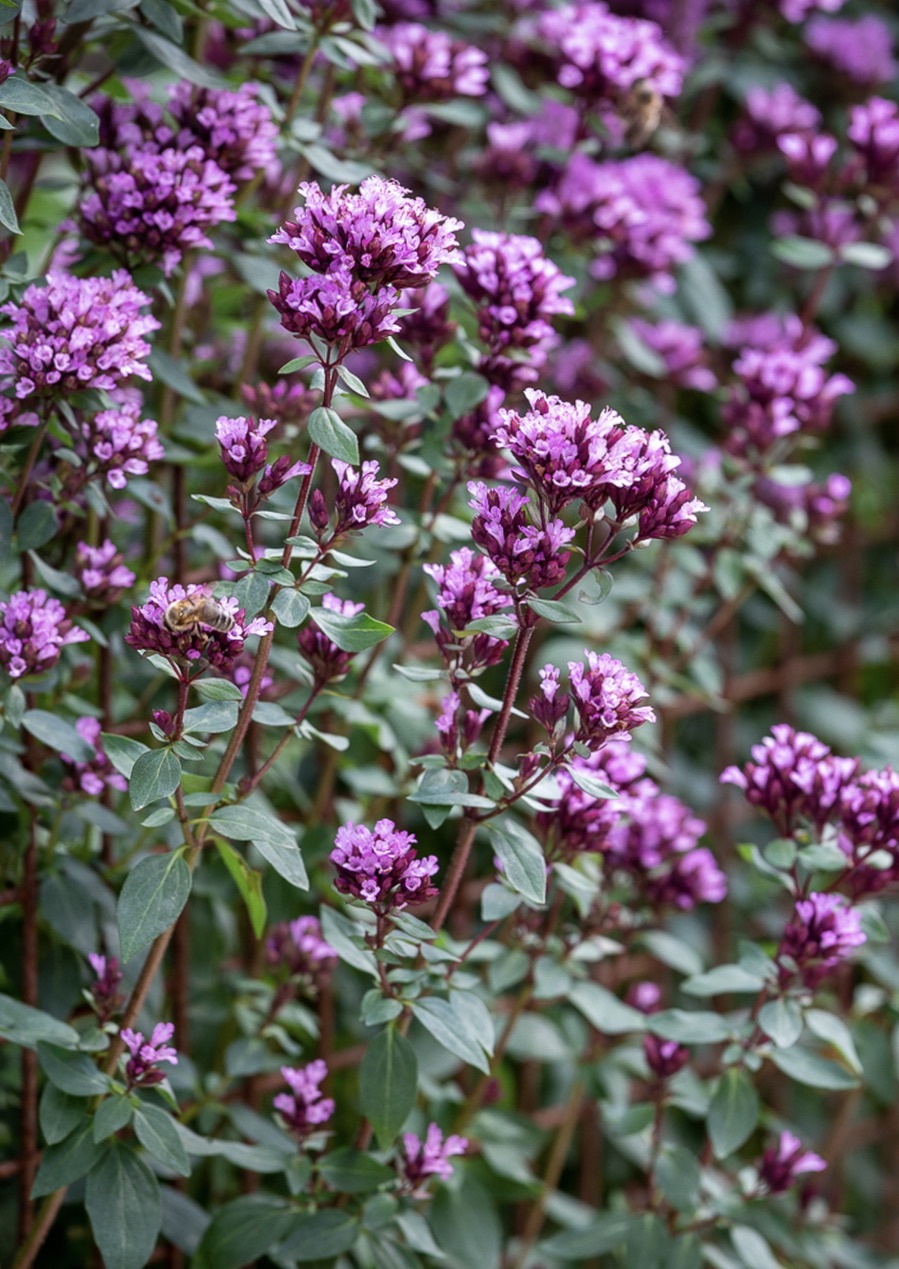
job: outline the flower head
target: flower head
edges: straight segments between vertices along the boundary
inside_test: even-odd
[[[265,941],[266,955],[269,964],[284,968],[290,976],[313,979],[331,970],[336,962],[337,952],[322,937],[320,921],[315,917],[307,914],[291,921],[281,922],[272,929]]]
[[[387,49],[392,59],[389,69],[400,90],[403,104],[446,101],[458,96],[482,96],[487,88],[489,75],[487,54],[480,49],[451,38],[445,31],[433,30],[416,22],[398,22],[391,26],[380,27],[376,31],[377,38]]]
[[[699,328],[671,320],[665,320],[653,323],[635,317],[630,320],[630,327],[646,346],[659,357],[664,366],[667,381],[675,383],[679,386],[705,392],[712,392],[718,383],[714,374],[705,363],[705,335]]]
[[[448,1158],[464,1154],[469,1140],[453,1134],[444,1139],[442,1131],[436,1123],[430,1123],[424,1142],[414,1133],[403,1133],[403,1154],[398,1160],[398,1167],[405,1186],[413,1198],[427,1197],[427,1182],[432,1175],[446,1181],[452,1174],[454,1170]]]
[[[58,660],[63,646],[89,640],[89,635],[68,619],[63,605],[40,588],[15,592],[5,601],[0,601],[0,664],[13,679],[36,673],[45,673],[53,667]]]
[[[123,591],[130,588],[136,580],[135,574],[123,564],[123,557],[111,540],[107,539],[95,548],[84,542],[78,543],[74,563],[74,572],[86,597],[94,604],[108,606],[114,603],[120,598]]]
[[[76,425],[75,448],[84,465],[85,478],[103,478],[112,489],[121,490],[125,488],[130,476],[143,476],[148,472],[149,464],[164,458],[164,449],[158,438],[158,426],[154,420],[140,418],[142,404],[129,396],[116,406],[80,420]]]
[[[326,1063],[319,1059],[299,1068],[281,1067],[281,1073],[292,1092],[278,1094],[274,1099],[273,1105],[283,1118],[287,1127],[301,1141],[315,1129],[325,1124],[334,1114],[335,1100],[323,1096],[319,1087],[328,1074]]]
[[[537,526],[532,523],[525,509],[530,502],[528,498],[508,488],[489,488],[480,482],[470,482],[467,488],[473,496],[468,505],[476,512],[472,522],[472,538],[487,554],[498,570],[512,586],[523,585],[530,590],[552,585],[564,577],[570,554],[565,548],[575,535],[575,530],[567,527],[557,518]]]
[[[119,989],[123,977],[117,957],[109,958],[97,953],[89,953],[88,959],[97,979],[88,990],[101,1025],[108,1021],[124,1002],[124,997]]]
[[[776,1146],[768,1147],[763,1154],[759,1169],[759,1180],[771,1194],[782,1193],[794,1185],[798,1176],[804,1173],[824,1171],[827,1166],[826,1161],[813,1152],[803,1150],[801,1140],[789,1131],[784,1131],[780,1135]]]
[[[102,728],[99,719],[84,715],[76,721],[75,728],[83,740],[95,750],[95,756],[87,761],[77,761],[65,753],[61,753],[61,758],[71,767],[73,774],[68,780],[69,784],[92,796],[98,796],[106,787],[122,791],[128,789],[127,781],[113,766],[102,747],[100,740]]]
[[[276,172],[278,128],[267,105],[259,100],[259,85],[244,82],[237,90],[204,88],[182,80],[171,89],[168,108],[179,127],[178,142],[187,146],[194,144],[201,147],[207,159],[211,160],[235,182],[250,181],[256,173],[268,174]]]
[[[245,640],[252,635],[262,635],[272,630],[272,624],[259,616],[247,622],[245,612],[232,597],[211,601],[208,588],[197,584],[169,584],[167,577],[161,577],[150,584],[150,599],[139,607],[132,608],[132,621],[124,642],[139,651],[159,654],[166,658],[181,677],[190,677],[190,670],[200,664],[228,672],[243,652]],[[172,605],[185,600],[193,601],[177,625],[166,619]],[[212,610],[206,605],[211,602]]]
[[[165,1062],[174,1065],[178,1064],[177,1050],[167,1044],[174,1034],[174,1025],[170,1023],[157,1023],[149,1040],[145,1040],[142,1033],[126,1027],[121,1033],[121,1039],[131,1055],[125,1067],[129,1088],[139,1084],[145,1088],[160,1083],[166,1078],[166,1074],[159,1069],[159,1064]]]
[[[650,1033],[643,1037],[644,1054],[651,1072],[659,1080],[666,1080],[672,1078],[685,1066],[689,1059],[689,1049],[673,1040],[666,1040]]]
[[[576,739],[585,743],[592,749],[599,749],[609,738],[628,739],[632,728],[656,720],[652,708],[638,704],[649,695],[637,676],[608,654],[586,651],[587,663],[568,662],[572,698],[579,720]]]
[[[350,271],[345,262],[338,261],[327,273],[317,273],[297,279],[281,271],[278,292],[270,290],[267,295],[280,315],[283,328],[299,338],[309,341],[313,337],[337,348],[341,359],[353,350],[370,346],[399,331],[398,319],[393,313],[400,303],[400,295],[395,287],[386,285],[373,292]]]
[[[414,847],[415,837],[408,832],[397,830],[393,820],[381,819],[371,831],[363,825],[347,824],[339,829],[330,859],[337,869],[336,888],[341,892],[364,900],[380,911],[403,908],[409,904],[420,904],[439,893],[430,880],[439,869],[435,855],[419,859]]]
[[[310,620],[303,625],[297,635],[299,651],[310,664],[317,684],[322,685],[343,677],[357,654],[340,649],[326,633]],[[365,605],[348,600],[342,600],[332,593],[326,593],[322,598],[322,608],[341,616],[352,617],[364,612]]]
[[[371,525],[383,527],[400,524],[399,518],[387,502],[389,492],[397,483],[396,479],[377,479],[380,464],[373,460],[364,461],[359,469],[337,459],[332,459],[332,465],[338,476],[338,487],[335,498],[335,535],[361,530]]]
[[[784,931],[777,957],[782,985],[786,985],[798,974],[806,987],[813,988],[836,966],[851,955],[853,949],[865,943],[867,937],[862,933],[859,913],[849,906],[845,898],[836,894],[811,892],[807,898],[796,902],[793,918]]]
[[[448,565],[425,564],[422,569],[437,583],[437,604],[440,611],[432,610],[421,615],[434,632],[438,648],[449,666],[463,666],[472,672],[497,663],[501,660],[508,645],[507,640],[481,633],[474,633],[463,638],[461,634],[471,622],[505,612],[513,606],[511,598],[497,589],[493,582],[501,577],[499,570],[487,556],[463,547],[451,553]]]

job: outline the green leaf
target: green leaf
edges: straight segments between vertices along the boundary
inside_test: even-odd
[[[382,1149],[386,1149],[393,1141],[414,1106],[417,1092],[417,1061],[413,1047],[408,1040],[393,1027],[386,1027],[367,1046],[359,1071],[360,1095],[362,1109],[372,1126]]]
[[[357,934],[356,926],[346,917],[332,908],[324,906],[319,910],[323,937],[337,953],[341,961],[367,974],[377,977],[377,965],[374,955],[367,948],[358,946],[354,939]]]
[[[51,503],[43,500],[39,500],[29,504],[18,519],[16,529],[19,551],[37,550],[55,537],[58,529],[56,514]]]
[[[759,1098],[754,1086],[744,1071],[737,1068],[730,1068],[723,1074],[710,1104],[707,1119],[708,1130],[716,1158],[725,1159],[742,1145],[753,1132],[758,1122],[759,1112]]]
[[[394,633],[394,627],[373,618],[365,613],[349,616],[324,608],[315,608],[310,611],[311,620],[343,651],[352,652],[359,652],[375,646]]]
[[[575,785],[590,796],[600,799],[620,798],[620,793],[602,781],[592,772],[569,764],[565,769]]]
[[[698,1200],[700,1179],[700,1167],[698,1159],[690,1150],[680,1146],[666,1146],[660,1154],[655,1171],[655,1180],[668,1202],[679,1211],[689,1212],[694,1209]]]
[[[482,376],[473,372],[463,372],[447,384],[444,393],[446,405],[454,421],[467,414],[486,399],[490,383]]]
[[[542,1252],[548,1256],[568,1260],[582,1261],[611,1252],[624,1244],[636,1218],[631,1213],[605,1213],[583,1228],[567,1230],[554,1235],[538,1245],[538,1254]]]
[[[725,1017],[710,1011],[691,1011],[676,1009],[670,1009],[648,1016],[646,1029],[663,1038],[685,1044],[717,1043],[730,1039],[732,1028]]]
[[[95,147],[99,142],[99,118],[87,103],[75,94],[59,85],[47,82],[41,85],[44,91],[49,93],[56,105],[57,115],[43,114],[40,121],[50,134],[65,145],[73,147]]]
[[[798,1041],[802,1033],[803,1027],[802,1013],[797,1003],[793,1000],[784,997],[764,1003],[758,1014],[758,1024],[762,1031],[780,1048],[789,1048]]]
[[[215,700],[185,711],[184,718],[184,732],[219,734],[231,731],[236,727],[239,709],[238,702],[231,700]]]
[[[732,1244],[746,1269],[781,1269],[782,1262],[773,1254],[767,1240],[756,1230],[748,1226],[734,1225],[729,1232]]]
[[[396,1178],[393,1170],[363,1151],[347,1146],[335,1150],[321,1159],[317,1171],[330,1189],[343,1193],[365,1193],[375,1191],[384,1183]]]
[[[208,1226],[200,1244],[195,1263],[197,1269],[238,1269],[264,1255],[284,1237],[293,1214],[286,1201],[282,1198],[263,1193],[253,1193],[234,1200],[219,1209]]]
[[[795,1046],[789,1049],[771,1051],[770,1058],[773,1064],[791,1078],[804,1085],[817,1088],[837,1090],[845,1090],[857,1087],[859,1083],[858,1078],[844,1067],[814,1052]]]
[[[812,1008],[805,1011],[805,1022],[811,1032],[836,1050],[847,1066],[857,1075],[861,1075],[862,1067],[852,1034],[844,1021],[835,1015],[825,1010]]]
[[[64,1093],[53,1084],[47,1081],[41,1095],[39,1107],[39,1121],[42,1134],[47,1144],[56,1144],[62,1141],[79,1126],[87,1113],[87,1100]]]
[[[360,459],[358,442],[355,434],[332,408],[318,407],[310,414],[308,422],[308,430],[311,441],[321,449],[325,454],[354,466],[358,466]]]
[[[12,233],[17,235],[21,232],[16,214],[13,200],[8,186],[5,181],[0,181],[0,223]]]
[[[591,981],[577,982],[570,991],[569,999],[593,1027],[602,1034],[613,1035],[644,1032],[647,1028],[648,1019],[645,1014],[622,1001],[608,989]]]
[[[102,1101],[97,1109],[93,1122],[93,1138],[98,1143],[102,1142],[119,1131],[130,1123],[134,1109],[130,1097],[119,1094],[113,1094]]]
[[[704,973],[696,975],[686,980],[682,985],[682,990],[691,995],[707,997],[719,994],[740,993],[754,993],[759,991],[766,981],[764,975],[736,964],[729,964],[716,967]]]
[[[262,876],[250,867],[245,861],[223,838],[215,837],[216,847],[240,893],[244,900],[253,930],[257,938],[261,938],[266,926],[267,910],[262,891]]]
[[[58,105],[45,85],[35,83],[26,79],[19,73],[5,81],[0,87],[0,109],[9,110],[21,115],[36,116],[49,115],[59,119],[61,115]]]
[[[142,1104],[134,1113],[134,1127],[137,1138],[147,1151],[162,1164],[182,1176],[190,1176],[191,1166],[185,1149],[171,1119],[170,1115],[160,1108],[152,1105]]]
[[[77,761],[91,761],[95,756],[94,747],[86,742],[71,723],[47,711],[36,709],[26,711],[22,719],[22,726],[37,739],[49,747],[60,752]]]
[[[110,1083],[109,1078],[100,1071],[95,1062],[88,1054],[75,1052],[41,1040],[37,1045],[38,1058],[42,1069],[50,1081],[64,1092],[77,1097],[87,1097],[107,1092]]]
[[[449,1001],[436,997],[428,997],[411,1003],[411,1011],[415,1017],[441,1046],[484,1073],[489,1074],[488,1052],[480,1036],[473,1033],[467,1018],[454,1006],[454,998],[461,993],[451,992]],[[491,1033],[489,1040],[492,1048],[493,1037]]]
[[[838,247],[838,254],[844,262],[863,268],[878,271],[888,267],[893,257],[891,250],[882,244],[866,242],[847,242]]]
[[[492,823],[487,827],[491,844],[503,866],[503,876],[510,886],[529,902],[541,906],[546,900],[546,863],[542,847],[536,838],[526,829],[510,818],[504,817],[500,823]]]
[[[0,994],[0,1037],[25,1048],[35,1048],[39,1041],[48,1041],[58,1046],[73,1049],[80,1043],[78,1033],[66,1023],[55,1018],[45,1012],[25,1004],[11,997]]]
[[[156,1178],[144,1162],[128,1147],[113,1139],[104,1146],[102,1160],[89,1174],[86,1187],[85,1202],[95,1241],[103,1258],[105,1269],[142,1269],[154,1250],[161,1223],[159,1187]]]
[[[179,786],[181,777],[181,767],[179,761],[168,748],[147,751],[138,757],[133,766],[129,783],[129,794],[133,810],[139,810],[153,802],[172,795]]]
[[[237,685],[225,679],[197,679],[192,686],[199,696],[210,700],[243,701],[243,695]]]
[[[307,1214],[305,1213],[293,1215],[289,1225],[289,1236],[278,1250],[279,1256],[288,1262],[330,1261],[348,1251],[355,1243],[359,1233],[359,1219],[343,1210],[329,1209]]]
[[[555,624],[580,624],[582,620],[578,614],[568,606],[560,602],[533,598],[529,598],[525,602],[530,609],[545,619]]]
[[[202,87],[217,89],[228,87],[225,81],[222,77],[196,62],[177,45],[148,29],[134,24],[130,28],[133,33],[164,69],[168,70],[180,78]]]
[[[490,616],[476,619],[468,623],[461,635],[466,636],[478,633],[486,634],[491,637],[507,641],[513,638],[517,634],[518,626],[512,617],[500,614],[495,614]]]
[[[415,792],[409,796],[408,800],[425,808],[431,807],[448,808],[459,806],[480,809],[492,809],[495,805],[493,801],[480,795],[470,793],[468,778],[464,772],[448,768],[434,768],[425,771]],[[441,816],[437,820],[438,825],[445,816]],[[429,818],[432,827],[436,826],[433,820]]]
[[[419,682],[434,681],[442,678],[444,674],[443,670],[435,668],[431,668],[420,666],[403,666],[395,663],[392,668],[405,678],[413,682]]]
[[[775,241],[772,247],[772,253],[776,258],[793,267],[802,270],[816,270],[828,267],[835,261],[834,249],[820,241],[795,235],[791,235]]]
[[[300,626],[310,611],[310,602],[307,597],[292,589],[282,589],[275,597],[272,603],[272,611],[280,624],[288,628],[294,628]]]
[[[338,365],[337,370],[338,376],[348,389],[352,392],[364,398],[368,398],[370,395],[363,381],[350,371],[343,365]]]
[[[140,861],[127,877],[118,901],[117,918],[122,960],[126,963],[176,921],[185,905],[191,889],[191,872],[181,855],[177,852],[151,856]]]
[[[194,404],[201,405],[206,403],[206,395],[198,388],[184,368],[184,362],[173,357],[162,348],[154,347],[148,359],[148,365],[152,372],[154,380],[158,380],[171,389],[181,398]]]
[[[702,1269],[703,1261],[703,1252],[702,1243],[698,1235],[693,1232],[675,1237],[669,1244],[668,1254],[664,1262],[664,1269]]]
[[[71,1184],[89,1172],[102,1159],[104,1148],[94,1141],[92,1133],[93,1126],[91,1118],[85,1114],[83,1120],[77,1128],[59,1144],[51,1145],[44,1150],[40,1166],[31,1191],[31,1198],[39,1198]]]
[[[112,733],[102,732],[100,741],[104,751],[112,764],[119,773],[129,779],[135,763],[142,754],[150,752],[146,745],[131,738]]]
[[[140,8],[143,15],[164,35],[177,44],[183,44],[183,24],[177,11],[164,0],[141,0]]]
[[[216,832],[234,840],[249,840],[279,874],[299,889],[309,889],[308,876],[292,830],[272,815],[254,806],[243,804],[223,806],[215,810],[210,818],[210,825]]]

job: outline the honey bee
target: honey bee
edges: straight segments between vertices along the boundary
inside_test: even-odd
[[[195,593],[185,598],[173,601],[167,607],[163,616],[163,624],[172,634],[200,633],[203,626],[214,631],[225,633],[233,628],[235,620],[231,613],[217,600],[205,593]]]
[[[624,139],[629,146],[634,149],[642,148],[658,129],[662,120],[664,109],[664,98],[645,80],[641,79],[636,81],[621,102],[619,112],[625,127]]]

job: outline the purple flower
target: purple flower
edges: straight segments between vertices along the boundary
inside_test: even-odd
[[[273,630],[272,624],[257,616],[247,623],[245,612],[232,597],[213,600],[214,606],[221,613],[220,626],[230,622],[227,628],[216,628],[200,615],[199,619],[183,623],[184,629],[171,629],[166,623],[166,613],[175,602],[190,598],[196,601],[210,599],[207,586],[171,584],[164,575],[150,584],[150,599],[140,607],[133,607],[131,625],[123,640],[137,651],[155,653],[166,658],[182,680],[190,679],[190,668],[209,666],[228,674],[243,651],[246,639],[253,635],[261,635]]]
[[[177,1051],[167,1044],[174,1034],[174,1025],[170,1023],[157,1023],[149,1040],[145,1041],[142,1033],[126,1027],[121,1033],[121,1037],[131,1056],[126,1065],[126,1073],[129,1089],[139,1084],[145,1088],[158,1084],[166,1078],[166,1074],[159,1069],[159,1064],[165,1062],[174,1065],[178,1064]]]
[[[569,693],[559,693],[560,670],[549,663],[539,671],[540,679],[540,694],[531,698],[528,707],[534,719],[544,727],[550,737],[554,735],[559,724],[563,723],[567,716],[569,701]]]
[[[575,280],[564,276],[554,263],[545,257],[541,243],[536,238],[474,229],[472,245],[464,250],[462,260],[454,267],[462,288],[477,306],[480,339],[488,350],[478,368],[489,380],[508,391],[534,380],[556,338],[548,319],[559,314],[571,315],[574,311],[572,301],[560,293],[573,285]]]
[[[328,1075],[327,1067],[324,1061],[319,1059],[299,1068],[281,1067],[281,1073],[292,1092],[278,1094],[273,1101],[274,1108],[279,1112],[288,1128],[301,1141],[315,1129],[325,1124],[334,1114],[335,1100],[323,1096],[319,1086]]]
[[[568,528],[557,518],[538,526],[532,524],[525,510],[531,500],[508,488],[490,488],[479,482],[470,482],[468,488],[473,496],[468,505],[476,511],[472,523],[472,538],[485,551],[499,571],[511,585],[533,590],[554,584],[564,577],[570,554],[565,548],[575,535],[575,530]]]
[[[370,904],[380,913],[424,902],[436,896],[438,890],[430,881],[439,868],[435,855],[419,859],[414,846],[416,839],[411,833],[397,830],[393,820],[381,819],[371,831],[366,826],[349,823],[339,829],[330,859],[337,870],[335,885],[339,892],[361,899]]]
[[[233,203],[234,184],[218,164],[208,159],[200,145],[189,145],[185,148],[142,148],[120,152],[101,147],[84,151],[88,177],[93,188],[79,205],[80,228],[87,239],[103,246],[129,266],[158,262],[166,276],[170,276],[188,250],[213,246],[206,230],[221,223],[237,219]]]
[[[317,273],[329,273],[337,266],[372,289],[420,287],[433,280],[441,263],[454,263],[459,258],[455,233],[463,224],[432,209],[397,183],[374,176],[363,181],[357,194],[347,194],[347,185],[336,185],[326,196],[315,182],[304,183],[298,188],[306,203],[295,210],[296,222],[286,222],[268,241],[290,247],[304,264]]]
[[[798,1176],[804,1173],[824,1171],[827,1166],[826,1161],[812,1151],[803,1151],[801,1140],[789,1131],[783,1131],[780,1135],[776,1146],[769,1147],[764,1151],[759,1168],[759,1180],[771,1194],[782,1193],[794,1185]]]
[[[281,922],[272,929],[265,941],[266,957],[269,964],[283,968],[291,977],[300,977],[312,980],[330,971],[336,963],[337,953],[322,937],[320,922],[315,916],[307,915],[288,922]]]
[[[34,673],[45,673],[57,663],[63,645],[87,641],[90,635],[69,620],[62,604],[56,599],[48,596],[43,589],[38,588],[28,591],[24,590],[11,594],[8,600],[0,602],[0,664],[13,680]]]
[[[487,55],[481,49],[453,39],[444,31],[432,30],[415,22],[400,22],[392,26],[376,28],[375,35],[391,55],[392,61],[388,68],[400,90],[402,104],[448,101],[457,96],[481,96],[486,92],[489,76]]]
[[[895,102],[875,95],[864,103],[851,107],[847,136],[855,149],[861,163],[864,182],[875,194],[894,196],[899,192],[899,105]]]
[[[720,776],[721,783],[731,783],[742,789],[749,803],[764,810],[784,836],[791,836],[807,822],[819,831],[837,812],[843,788],[852,782],[858,770],[858,760],[836,758],[825,744],[809,733],[797,732],[787,724],[777,724],[772,727],[772,734],[751,749],[752,759],[742,769],[731,765]]]
[[[855,771],[840,789],[837,813],[840,832],[839,843],[852,864],[846,880],[852,893],[856,897],[881,890],[899,878],[899,774],[889,767],[855,776]]]
[[[605,98],[619,98],[640,84],[664,97],[675,97],[680,93],[684,60],[666,44],[656,23],[610,13],[607,4],[589,0],[585,3],[567,5],[542,13],[537,24],[537,33],[557,61],[559,82],[593,105]]]
[[[423,1143],[415,1133],[403,1133],[403,1156],[398,1159],[398,1167],[405,1188],[414,1199],[428,1196],[427,1183],[432,1175],[446,1181],[454,1172],[448,1158],[464,1154],[468,1145],[468,1139],[452,1134],[444,1140],[442,1132],[437,1123],[430,1123]]]
[[[569,675],[572,697],[579,721],[576,739],[597,750],[614,735],[619,739],[629,739],[631,729],[655,720],[655,714],[651,708],[637,704],[649,695],[639,679],[609,654],[586,651],[587,663],[568,662]]]
[[[277,143],[279,132],[268,107],[259,100],[259,84],[243,82],[237,90],[201,88],[181,80],[170,92],[169,110],[180,127],[178,143],[185,146],[200,145],[207,159],[212,161],[233,180],[239,182],[251,180],[256,173],[277,175]]]
[[[821,122],[821,114],[814,105],[798,95],[792,85],[782,81],[769,89],[760,85],[754,85],[747,91],[745,104],[746,118],[739,121],[734,130],[733,139],[738,148],[749,153],[775,149],[778,136],[785,133],[802,134],[818,132]]]
[[[558,791],[553,811],[538,812],[536,822],[548,844],[548,853],[560,853],[565,859],[581,852],[600,853],[605,851],[610,831],[618,822],[622,814],[620,798],[597,798],[583,791],[575,782],[572,771],[582,771],[596,778],[621,794],[643,778],[647,761],[625,741],[617,740],[609,742],[586,759],[575,756],[566,767],[555,774]]]
[[[789,22],[796,24],[801,23],[811,13],[818,11],[830,13],[838,12],[846,0],[779,0],[779,7],[782,14]]]
[[[803,483],[785,484],[765,475],[759,476],[754,485],[753,492],[760,501],[770,508],[780,522],[790,524],[805,538],[817,543],[830,545],[840,540],[840,522],[847,512],[852,483],[843,475],[834,472],[823,482],[808,481]]]
[[[76,426],[75,449],[83,463],[83,474],[86,479],[102,478],[115,490],[125,489],[129,476],[142,476],[146,474],[150,463],[164,458],[164,451],[157,434],[157,423],[153,420],[140,418],[141,406],[139,400],[128,399],[110,409],[101,411],[89,418],[80,420]]]
[[[127,780],[116,771],[99,742],[102,729],[99,719],[84,715],[76,721],[75,728],[84,741],[95,749],[95,757],[86,762],[73,760],[67,753],[61,753],[62,759],[72,768],[73,776],[66,778],[72,787],[76,787],[90,795],[98,797],[106,787],[123,791],[128,787]]]
[[[129,274],[121,270],[108,277],[76,278],[58,270],[48,273],[46,286],[28,286],[19,302],[7,302],[0,309],[13,323],[1,332],[6,343],[0,348],[0,374],[18,401],[36,410],[38,399],[57,400],[87,388],[111,390],[133,375],[148,380],[152,377],[145,361],[151,350],[143,336],[160,326],[155,317],[140,314],[140,308],[150,303],[149,297],[132,285]],[[14,405],[8,401],[0,429],[13,422],[37,424],[37,414],[10,418]]]
[[[278,425],[275,419],[261,418],[257,421],[242,416],[235,418],[220,415],[215,426],[215,434],[220,446],[222,461],[228,473],[241,482],[247,482],[264,467],[267,459],[267,447],[266,434]]]
[[[454,670],[463,669],[472,674],[479,670],[498,663],[502,658],[508,645],[507,640],[480,633],[462,637],[461,633],[471,622],[501,613],[507,614],[512,605],[511,598],[497,589],[493,583],[502,576],[489,558],[468,548],[461,548],[451,553],[449,565],[425,564],[422,570],[438,584],[437,602],[440,612],[433,610],[423,613],[422,617],[433,630],[438,647],[447,665]]]
[[[701,329],[670,320],[651,323],[638,318],[631,318],[629,325],[639,339],[659,357],[664,365],[666,381],[675,383],[679,386],[712,393],[717,385],[715,374],[705,365],[705,336]]]
[[[384,285],[372,294],[365,283],[356,278],[344,262],[335,264],[329,272],[296,279],[281,271],[278,292],[268,290],[269,299],[280,314],[282,327],[297,337],[311,343],[317,338],[337,350],[333,360],[335,364],[352,351],[372,345],[399,331],[399,322],[393,311],[400,303],[400,294],[394,286]]]
[[[107,539],[95,548],[84,542],[78,542],[74,563],[74,573],[86,598],[96,605],[110,606],[120,598],[123,592],[134,584],[137,576],[123,564],[123,557],[112,541]]]
[[[491,710],[462,710],[460,695],[454,691],[441,700],[441,713],[435,721],[435,727],[440,735],[442,749],[454,759],[461,752],[466,752],[478,739],[485,723],[491,715]]]
[[[694,243],[708,237],[711,232],[697,179],[684,169],[656,155],[645,152],[617,162],[597,163],[580,152],[573,156],[554,189],[542,191],[535,200],[535,208],[559,220],[577,238],[590,240],[598,253],[590,272],[601,280],[616,278],[649,278],[660,291],[671,292],[674,288],[673,268],[694,256]]]
[[[811,892],[807,898],[796,902],[793,919],[785,928],[777,955],[780,982],[785,988],[798,972],[806,988],[814,988],[835,967],[850,956],[854,948],[866,943],[858,912],[849,906],[845,898],[837,894]]]
[[[124,1002],[124,997],[119,989],[123,977],[117,958],[108,958],[97,953],[89,953],[88,959],[97,979],[88,990],[101,1025],[105,1024]]]
[[[661,1010],[661,1001],[662,993],[659,984],[649,980],[634,983],[629,987],[626,996],[626,1003],[637,1009],[648,1016]]]
[[[675,1041],[662,1039],[652,1034],[648,1034],[643,1037],[644,1054],[651,1072],[659,1080],[666,1080],[672,1078],[685,1066],[689,1059],[689,1050]]]
[[[337,459],[332,459],[332,465],[338,476],[338,486],[335,496],[335,535],[361,530],[371,525],[382,527],[397,525],[400,521],[394,510],[387,504],[389,492],[397,483],[396,479],[377,480],[379,465],[375,460],[364,461],[359,469]]]
[[[773,316],[767,326],[756,325],[754,339],[751,327],[748,331],[750,342],[742,348],[733,368],[739,379],[723,409],[723,417],[732,430],[724,443],[731,452],[743,454],[749,451],[764,453],[784,437],[797,433],[821,433],[830,426],[833,410],[838,397],[854,390],[854,385],[842,373],[828,377],[823,367],[836,350],[835,343],[813,329],[806,329],[795,314],[780,318]]]
[[[449,320],[450,298],[447,289],[437,282],[431,282],[425,287],[406,290],[403,296],[403,307],[415,308],[415,311],[399,319],[399,335],[403,346],[417,349],[422,370],[429,372],[432,367],[436,353],[453,340],[457,324]]]
[[[309,621],[302,626],[297,636],[300,654],[311,664],[316,684],[321,685],[343,677],[357,654],[340,649],[314,622]],[[340,599],[331,592],[322,596],[322,609],[349,617],[358,615],[364,611],[365,604]]]

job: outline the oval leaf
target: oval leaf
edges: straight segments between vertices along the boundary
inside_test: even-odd
[[[138,757],[132,768],[129,786],[129,793],[133,809],[138,811],[152,802],[172,795],[179,786],[181,777],[181,767],[179,761],[169,749],[150,750]]]
[[[360,460],[358,441],[355,434],[332,408],[320,407],[313,411],[309,418],[308,429],[311,440],[325,453],[331,457],[353,465],[358,465]]]
[[[720,1159],[726,1158],[746,1141],[757,1125],[759,1113],[759,1100],[757,1092],[746,1074],[738,1068],[731,1068],[725,1072],[720,1081],[709,1108],[707,1124],[715,1156]]]
[[[415,1103],[417,1091],[417,1061],[412,1044],[393,1027],[387,1027],[368,1045],[360,1069],[360,1095],[363,1112],[371,1123],[381,1148],[385,1149],[392,1143]]]
[[[177,920],[186,903],[191,887],[191,872],[181,855],[175,853],[155,856],[141,860],[127,877],[118,901],[117,917],[122,959],[125,963]]]
[[[161,1212],[158,1181],[148,1167],[133,1151],[115,1140],[104,1145],[101,1162],[89,1173],[86,1188],[85,1203],[96,1243],[102,1255],[105,1269],[142,1269],[153,1253],[161,1223]]]

